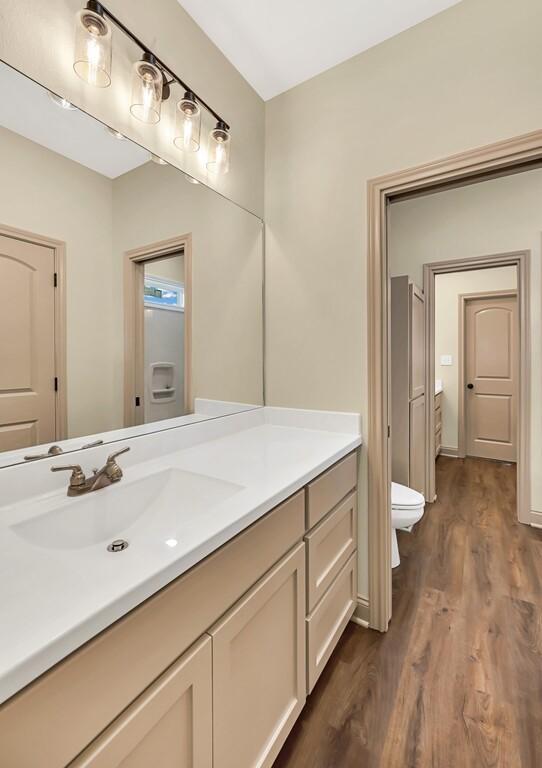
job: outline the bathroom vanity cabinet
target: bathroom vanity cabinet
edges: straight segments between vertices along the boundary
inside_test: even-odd
[[[354,451],[205,559],[51,669],[0,707],[0,739],[3,763],[10,768],[110,768],[147,768],[152,764],[164,768],[264,768],[272,764],[356,607],[357,513],[356,503],[357,455]]]

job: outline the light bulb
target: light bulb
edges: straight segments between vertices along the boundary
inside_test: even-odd
[[[174,143],[178,148],[184,151],[198,151],[200,146],[201,116],[201,111],[195,96],[192,92],[186,91],[182,100],[181,98],[176,107],[175,132]]]
[[[229,171],[231,138],[229,131],[225,123],[219,121],[214,129],[211,130],[209,137],[209,150],[207,162],[207,169],[211,172],[217,174],[224,174]]]
[[[135,62],[133,67],[132,84],[132,96],[130,110],[132,115],[142,122],[149,124],[156,124],[160,119],[162,93],[164,82],[160,69],[156,66],[154,57],[150,54],[144,53],[141,61]]]
[[[108,126],[104,126],[104,128],[110,135],[118,140],[125,140],[126,138],[123,134],[113,128],[112,128]]]
[[[51,92],[48,92],[48,95],[51,101],[56,105],[66,110],[76,110],[77,108],[66,99]]]
[[[77,75],[88,84],[98,87],[108,87],[111,82],[111,28],[103,16],[99,4],[89,2],[86,9],[79,11],[76,15],[76,26],[74,60],[73,68]]]

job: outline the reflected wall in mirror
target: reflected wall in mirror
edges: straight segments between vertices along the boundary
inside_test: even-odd
[[[153,161],[147,150],[126,140],[87,115],[54,98],[40,86],[1,63],[0,156],[4,179],[0,195],[0,282],[3,290],[0,306],[0,465],[42,453],[34,448],[59,443],[67,451],[98,439],[111,440],[142,432],[146,423],[156,430],[211,416],[211,406],[201,400],[225,401],[225,412],[263,405],[263,316],[262,312],[263,244],[261,220],[203,185],[194,183],[178,169]],[[212,416],[223,412],[214,404]]]

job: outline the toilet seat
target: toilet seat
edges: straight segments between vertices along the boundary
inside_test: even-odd
[[[400,559],[397,541],[396,529],[402,529],[411,530],[414,525],[421,519],[424,513],[425,499],[422,494],[413,489],[392,481],[391,489],[392,559],[392,567],[397,567],[400,563]]]
[[[419,508],[425,506],[425,500],[422,494],[413,489],[398,483],[392,482],[391,486],[391,504],[392,508],[400,510],[402,509],[406,510]]]

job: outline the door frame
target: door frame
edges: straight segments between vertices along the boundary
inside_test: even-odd
[[[542,159],[542,130],[539,130],[383,176],[368,181],[368,373],[368,502],[369,600],[370,626],[380,631],[387,631],[392,611],[391,545],[391,507],[390,502],[391,474],[390,350],[389,342],[390,328],[389,298],[390,284],[387,243],[388,206],[392,199],[407,193],[437,190],[450,183],[466,184],[489,174],[506,175]]]
[[[529,324],[523,328],[520,307],[520,298],[518,289],[510,289],[460,294],[458,298],[459,307],[458,312],[459,319],[458,338],[458,390],[459,394],[458,411],[458,458],[466,458],[466,437],[467,433],[466,420],[467,413],[465,384],[466,358],[466,328],[465,315],[468,302],[483,299],[515,298],[517,303],[518,339],[518,350],[515,374],[517,386],[516,406],[517,414],[517,429],[516,442],[517,446],[518,492],[518,500],[524,490],[521,486],[524,479],[519,471],[520,465],[519,449],[521,444],[520,435],[523,425],[519,406],[523,371],[527,371],[527,376],[530,377],[530,364],[529,359],[525,357],[522,342],[527,333],[530,337]],[[530,411],[530,402],[526,403],[524,398],[520,398],[523,405]],[[529,414],[528,423],[530,423],[530,412]]]
[[[518,379],[518,412],[517,505],[518,521],[525,523],[530,523],[530,375],[521,376],[523,370],[530,366],[530,251],[519,251],[492,255],[423,264],[424,292],[426,296],[426,360],[426,386],[430,386],[435,376],[435,275],[507,266],[515,266],[517,271],[517,287],[514,292],[518,297],[518,323],[520,330],[519,357],[520,363],[520,375]],[[435,466],[434,444],[429,444],[426,454],[426,498],[432,501],[436,499]],[[434,412],[427,406],[426,415],[426,429],[428,435],[434,434]],[[458,449],[458,457],[461,455],[461,434]],[[459,423],[461,428],[461,411]],[[461,313],[458,320],[461,324]],[[513,291],[504,291],[509,294]]]
[[[138,412],[134,401],[139,392],[144,392],[143,361],[143,336],[144,306],[143,291],[145,263],[183,251],[185,276],[184,285],[184,327],[185,331],[184,346],[184,410],[188,413],[192,408],[192,234],[188,233],[183,235],[159,241],[127,251],[124,255],[124,427],[139,425],[138,416],[143,413],[143,408]]]
[[[54,344],[55,374],[58,384],[55,394],[55,441],[67,440],[68,434],[67,403],[67,351],[66,298],[66,242],[14,227],[0,224],[0,235],[20,240],[25,242],[50,248],[54,254],[54,271],[57,275],[54,298]]]

